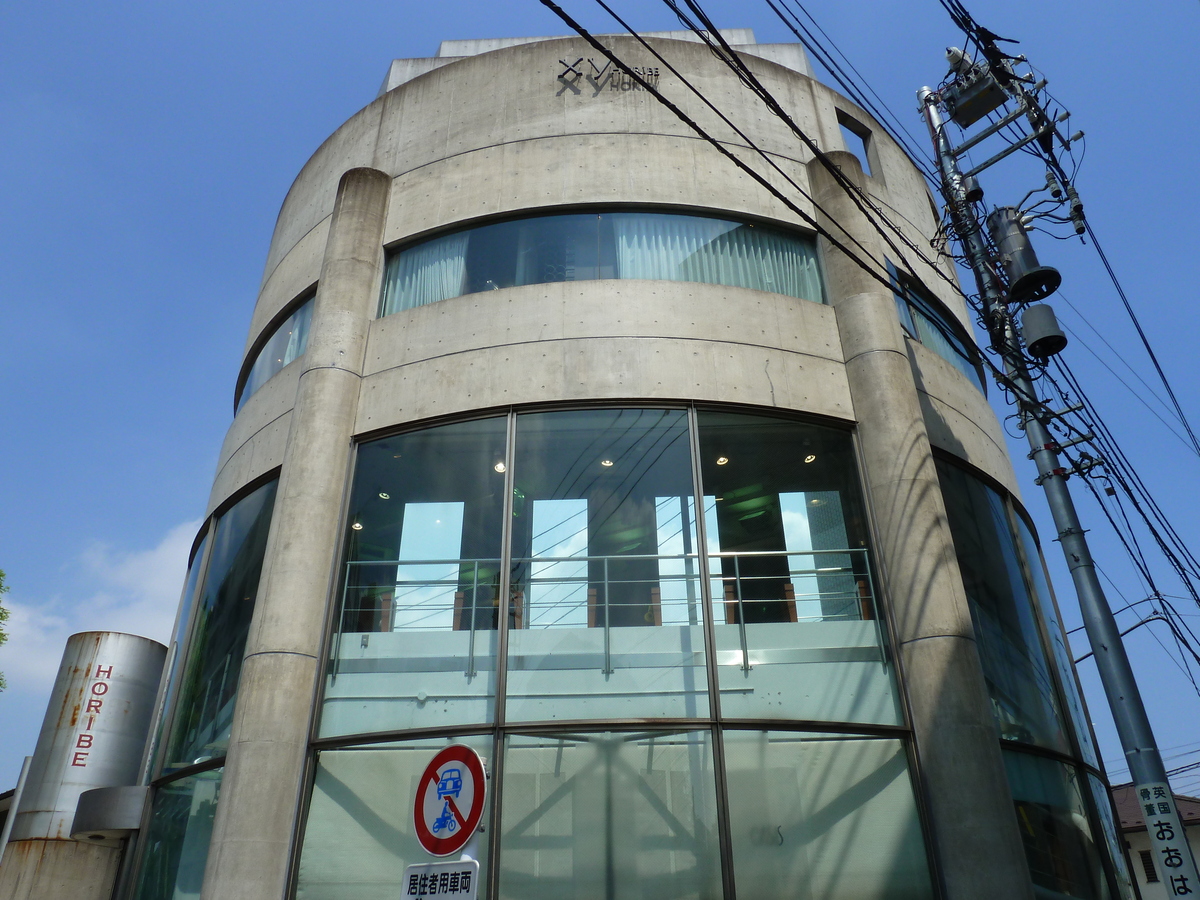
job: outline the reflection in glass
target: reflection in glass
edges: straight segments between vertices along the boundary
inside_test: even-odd
[[[1113,865],[1120,897],[1124,900],[1131,900],[1135,895],[1132,875],[1129,870],[1124,850],[1124,841],[1117,828],[1113,812],[1112,799],[1106,786],[1096,776],[1088,775],[1087,779],[1093,805],[1096,809],[1107,848],[1107,856]]]
[[[1034,602],[1027,587],[1016,542],[1002,496],[979,480],[954,466],[938,461],[937,468],[955,549],[976,632],[976,641],[1001,738],[1038,744],[1064,752],[1071,752],[1063,730],[1061,708],[1038,626]]]
[[[954,366],[982,391],[986,388],[979,363],[979,353],[974,344],[961,336],[962,328],[932,299],[906,276],[898,271],[892,263],[888,261],[887,266],[892,283],[895,300],[901,324],[906,334],[930,349]]]
[[[499,618],[500,551],[505,477],[506,418],[500,417],[436,427],[363,444],[359,450],[350,510],[344,582],[321,722],[321,736],[491,721],[494,707],[496,634]]]
[[[381,316],[466,294],[529,284],[618,278],[700,282],[761,290],[821,302],[823,294],[812,239],[780,229],[701,216],[657,213],[606,212],[533,217],[490,224],[429,240],[400,250],[388,257]]]
[[[133,896],[135,900],[185,900],[199,897],[206,864],[222,774],[221,768],[166,783],[155,790],[149,825],[142,839],[144,843],[140,871]]]
[[[510,625],[507,720],[532,721],[565,718],[695,716],[708,715],[691,465],[686,412],[645,408],[524,414],[517,418],[512,527],[512,594],[515,611]]]
[[[678,733],[511,736],[506,739],[499,865],[499,896],[516,900],[560,900],[564,898],[670,898],[674,900],[715,900],[722,895],[711,738],[708,732]]]
[[[315,298],[310,298],[278,326],[256,357],[238,399],[237,411],[243,406],[247,399],[272,377],[292,361],[305,354]]]
[[[422,772],[437,752],[452,743],[473,747],[487,763],[494,745],[491,737],[468,736],[451,740],[432,739],[320,751],[298,866],[296,900],[397,900],[403,896],[406,865],[437,861],[418,842],[413,825],[413,798]],[[481,877],[487,872],[487,834],[480,834],[461,851],[480,861]],[[478,898],[487,898],[485,876],[479,884]],[[482,820],[490,821],[486,808]]]
[[[1031,529],[1019,515],[1014,515],[1027,578],[1043,618],[1069,715],[1083,760],[1094,767],[1099,767],[1099,761],[1089,724],[1090,719],[1085,708],[1072,657],[1055,598],[1048,579],[1039,547]]]
[[[899,740],[759,731],[725,731],[725,747],[734,871],[738,897],[780,897],[786,884],[786,896],[821,898],[825,900],[915,900],[934,896],[904,747]]]
[[[1099,900],[1111,896],[1101,867],[1099,851],[1088,820],[1081,790],[1080,773],[1073,768],[1052,760],[1025,753],[1005,751],[1003,756],[1036,896],[1049,899],[1063,896]]]
[[[213,548],[196,612],[177,704],[174,712],[163,770],[172,771],[223,755],[227,748],[243,655],[254,607],[278,482],[272,481],[245,497],[218,519],[213,536]]]
[[[207,532],[194,552],[185,582],[175,631],[170,648],[170,661],[168,670],[167,685],[161,704],[162,713],[156,727],[153,748],[151,754],[151,773],[156,772],[159,759],[162,750],[161,741],[168,717],[165,712],[172,709],[179,684],[180,665],[190,623],[190,614],[199,578],[205,559],[208,537]]]
[[[698,417],[705,524],[723,716],[893,723],[900,720],[893,675],[885,660],[876,613],[851,436],[842,431],[780,419],[700,411]]]

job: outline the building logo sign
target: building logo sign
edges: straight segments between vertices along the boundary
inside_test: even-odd
[[[72,755],[70,765],[74,767],[86,767],[94,745],[95,737],[94,727],[98,716],[102,713],[105,697],[109,690],[113,667],[97,665],[85,691],[85,704],[80,717],[82,727],[78,733],[71,751]]]
[[[480,757],[473,749],[460,745],[453,745],[438,752],[425,769],[416,789],[414,801],[414,828],[421,846],[434,856],[446,856],[461,850],[473,836],[481,823],[486,792],[485,775]]]
[[[614,65],[609,59],[602,57],[598,59],[581,57],[573,61],[569,58],[557,60],[561,67],[557,80],[560,87],[556,96],[569,92],[575,95],[582,95],[586,90],[589,96],[595,97],[606,91],[615,92],[644,91],[642,84]],[[631,70],[652,87],[658,88],[660,70],[658,66],[644,67],[631,66]]]

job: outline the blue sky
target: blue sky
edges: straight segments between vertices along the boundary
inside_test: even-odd
[[[31,753],[65,638],[75,631],[117,628],[166,640],[175,612],[188,548],[202,515],[222,437],[232,416],[234,382],[275,216],[293,176],[326,136],[374,96],[392,57],[433,56],[441,39],[566,33],[537,2],[357,3],[279,5],[256,2],[82,4],[49,1],[0,7],[0,335],[0,567],[8,572],[11,640],[0,652],[10,689],[0,695],[0,791],[14,785],[23,755]],[[1017,38],[1089,139],[1077,187],[1189,417],[1200,426],[1195,369],[1198,312],[1191,261],[1200,236],[1196,219],[1198,122],[1193,59],[1200,34],[1200,4],[974,0],[969,8],[992,31]],[[925,140],[913,93],[944,75],[943,48],[962,41],[935,0],[810,0],[807,7],[916,137]],[[1195,511],[1200,461],[1140,403],[1147,391],[1065,302],[1056,302],[1061,320],[1097,350],[1101,363],[1077,340],[1066,352],[1073,368],[1185,539],[1200,552]],[[1172,648],[1166,631],[1152,624],[1127,639],[1166,756],[1200,751],[1200,696],[1156,640]],[[1149,365],[1090,246],[1039,239],[1041,260],[1064,271],[1064,295],[1140,375],[1156,388]],[[1014,445],[1025,501],[1039,521],[1068,628],[1079,623],[1076,604],[1023,449]],[[1102,567],[1129,601],[1145,595],[1098,512],[1080,501]],[[790,40],[765,5],[724,2],[705,5],[721,27],[753,27],[761,42]],[[1120,778],[1120,751],[1090,662],[1080,668],[1105,758]],[[1040,174],[1001,165],[984,176],[990,202],[1015,203]],[[678,27],[666,7],[648,1],[617,7],[643,31]],[[565,8],[597,32],[618,30],[590,0],[566,0]],[[1179,604],[1200,631],[1200,609]],[[1167,760],[1169,766],[1200,759],[1195,752]],[[1159,565],[1165,592],[1181,593]],[[1200,793],[1195,778],[1175,785]]]

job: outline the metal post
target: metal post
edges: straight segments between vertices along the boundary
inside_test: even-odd
[[[1023,425],[1056,528],[1060,542],[1079,600],[1083,620],[1128,765],[1162,879],[1173,897],[1200,892],[1200,878],[1168,782],[1166,772],[1115,619],[1103,591],[1066,480],[1069,473],[1058,460],[1059,445],[1046,426],[1052,415],[1038,400],[1020,348],[1019,340],[1006,300],[1006,294],[991,267],[980,224],[965,197],[962,174],[950,146],[938,106],[938,96],[927,87],[917,92],[939,160],[945,198],[970,262],[985,308],[985,320],[994,350],[1000,353],[1022,417]]]

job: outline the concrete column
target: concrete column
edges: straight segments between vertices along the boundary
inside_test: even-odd
[[[1011,900],[1034,896],[1004,769],[968,607],[921,409],[893,298],[889,291],[823,239],[827,287],[836,313],[859,432],[865,472],[878,533],[878,555],[895,625],[894,643],[902,668],[934,838],[949,900]],[[882,241],[853,202],[818,161],[808,164],[813,197],[828,213],[820,222],[840,241],[866,256],[849,242],[848,233],[869,249],[877,270],[884,274]],[[860,163],[852,154],[839,151],[829,154],[854,183],[865,185]]]
[[[320,653],[332,578],[339,557],[338,536],[367,336],[377,301],[382,238],[392,178],[379,170],[360,168],[345,172],[339,185],[321,271],[310,334],[289,433],[262,574],[247,646],[202,894],[203,900],[280,900],[285,894],[294,821],[300,797],[314,692],[321,672]]]

